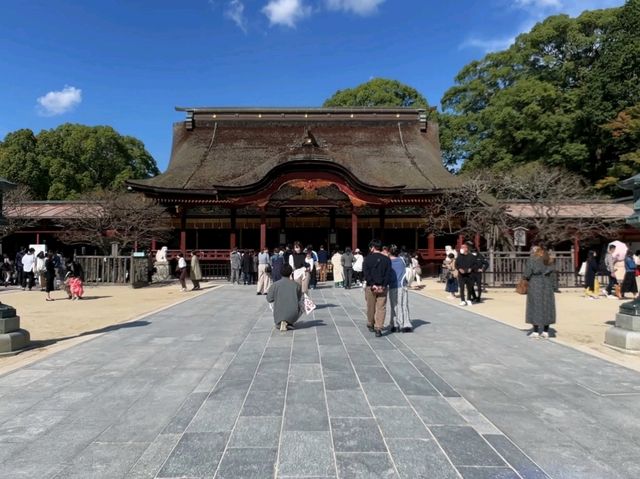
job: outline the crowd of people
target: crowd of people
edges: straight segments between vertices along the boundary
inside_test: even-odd
[[[294,244],[275,248],[271,251],[267,248],[261,251],[233,249],[230,255],[230,283],[238,285],[256,285],[256,295],[266,294],[270,284],[281,278],[280,267],[287,262],[294,270],[295,279],[299,279],[304,293],[317,288],[318,283],[327,283],[330,274],[334,288],[350,289],[363,287],[364,281],[363,267],[365,258],[360,249],[347,247],[343,249],[336,247],[330,254],[322,244],[317,251],[311,244],[304,247],[299,241]],[[410,285],[420,284],[422,273],[417,254],[412,254],[404,248],[398,249],[398,254],[405,262],[408,269],[407,276]],[[383,246],[382,251],[387,257],[390,253],[389,247]]]
[[[336,249],[330,257],[322,245],[316,253],[311,244],[305,248],[297,241],[292,247],[276,248],[272,254],[266,249],[256,255],[249,251],[241,252],[234,248],[231,254],[231,283],[240,284],[240,273],[243,273],[244,284],[253,284],[250,273],[258,272],[253,277],[257,286],[257,295],[266,294],[268,302],[273,303],[274,323],[282,330],[291,329],[302,313],[309,289],[316,289],[318,282],[326,282],[331,271],[334,287],[348,289],[356,287],[364,289],[367,308],[367,327],[379,337],[384,328],[388,302],[390,309],[390,332],[409,332],[413,330],[409,315],[408,289],[416,279],[420,280],[419,264],[416,256],[395,245],[383,246],[379,240],[372,240],[366,258],[358,248]]]
[[[624,300],[629,298],[626,294],[630,294],[631,299],[637,298],[640,290],[640,250],[634,252],[621,242],[614,242],[609,245],[602,261],[595,250],[589,250],[586,261],[582,264],[579,275],[584,277],[585,289],[585,297],[591,300],[596,300],[603,296],[609,299],[617,299]],[[599,277],[607,277],[607,287],[601,288]]]
[[[467,306],[481,302],[483,286],[482,284],[483,274],[489,266],[487,259],[477,248],[473,243],[468,242],[461,245],[459,252],[447,246],[445,252],[446,256],[442,266],[444,271],[445,289],[451,299],[456,299],[459,292],[460,306]]]
[[[80,264],[71,258],[65,258],[61,253],[57,253],[53,250],[36,252],[34,248],[21,247],[13,259],[4,253],[1,267],[3,284],[7,287],[14,285],[20,287],[24,290],[32,291],[36,286],[46,294],[45,301],[52,301],[51,292],[57,289],[65,290],[69,299],[81,299],[84,293],[84,273]]]

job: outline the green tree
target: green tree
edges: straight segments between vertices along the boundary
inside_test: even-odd
[[[54,129],[41,131],[36,137],[30,130],[22,130],[9,134],[0,145],[0,170],[9,180],[27,185],[32,192],[35,199],[61,200],[78,198],[83,193],[95,190],[117,188],[122,186],[125,180],[132,178],[144,178],[159,173],[156,163],[140,141],[132,137],[120,135],[110,126],[99,126],[93,127],[75,124],[64,124]]]
[[[343,90],[339,90],[331,97],[324,102],[323,107],[403,107],[428,108],[428,103],[425,97],[415,89],[396,80],[385,79],[381,78],[376,78],[355,87]]]
[[[47,172],[40,161],[37,154],[37,141],[36,137],[32,131],[28,129],[21,129],[8,134],[0,144],[0,175],[15,183],[27,186],[34,198],[46,198],[48,190],[48,181]]]
[[[640,65],[640,0],[631,0],[622,8],[586,12],[575,19],[562,15],[553,16],[536,25],[530,32],[519,36],[509,49],[490,54],[465,66],[456,77],[456,84],[446,92],[442,100],[444,113],[441,118],[444,159],[450,164],[462,164],[463,169],[494,168],[505,169],[535,161],[551,166],[559,166],[585,176],[594,182],[602,178],[617,159],[611,137],[601,126],[615,117],[622,109],[637,103]]]
[[[604,129],[610,133],[613,139],[613,143],[616,148],[619,159],[607,172],[607,176],[599,181],[595,186],[600,189],[610,190],[616,186],[620,181],[640,173],[640,103],[621,112],[615,119],[604,126]]]

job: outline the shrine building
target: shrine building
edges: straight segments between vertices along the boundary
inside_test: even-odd
[[[168,170],[156,177],[126,182],[130,189],[141,192],[167,207],[174,217],[176,236],[168,249],[186,252],[196,249],[204,252],[204,259],[227,259],[230,248],[272,248],[296,241],[332,249],[335,245],[365,248],[373,237],[418,251],[425,261],[441,259],[444,245],[436,244],[436,237],[420,234],[427,204],[444,190],[459,187],[459,180],[442,165],[437,123],[428,119],[428,111],[421,109],[395,108],[175,108],[185,114],[185,119],[173,125],[173,146]]]

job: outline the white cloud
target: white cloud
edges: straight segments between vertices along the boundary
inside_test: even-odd
[[[244,13],[245,7],[241,0],[230,0],[227,5],[225,9],[225,16],[233,21],[243,32],[247,33],[247,21]]]
[[[584,11],[622,6],[625,0],[503,0],[505,2],[525,13],[526,18],[520,24],[516,31],[509,35],[504,35],[500,37],[484,39],[480,38],[470,38],[464,41],[459,48],[475,48],[483,50],[486,53],[505,49],[513,43],[517,35],[529,31],[538,22],[550,15],[559,14],[567,14],[573,17],[579,16]]]
[[[474,48],[479,49],[486,53],[503,50],[507,48],[514,43],[516,37],[506,37],[502,38],[488,39],[472,38],[468,39],[460,45],[460,49],[469,48]]]
[[[61,91],[51,91],[37,99],[39,107],[40,114],[44,116],[54,116],[63,114],[71,110],[82,101],[82,90],[71,86],[65,86]]]
[[[381,4],[386,0],[325,0],[328,9],[333,10],[351,11],[352,12],[359,15],[367,15],[375,12],[380,4]]]
[[[311,13],[311,7],[304,5],[303,0],[270,0],[267,5],[261,10],[268,18],[271,25],[285,25],[293,28],[298,21],[310,15]]]
[[[557,7],[562,6],[562,0],[515,0],[515,5],[523,7],[527,7],[530,6],[538,8]]]

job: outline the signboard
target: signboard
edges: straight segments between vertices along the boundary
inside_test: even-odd
[[[526,246],[526,233],[527,229],[525,228],[520,227],[514,229],[514,245],[518,247],[522,247]]]

